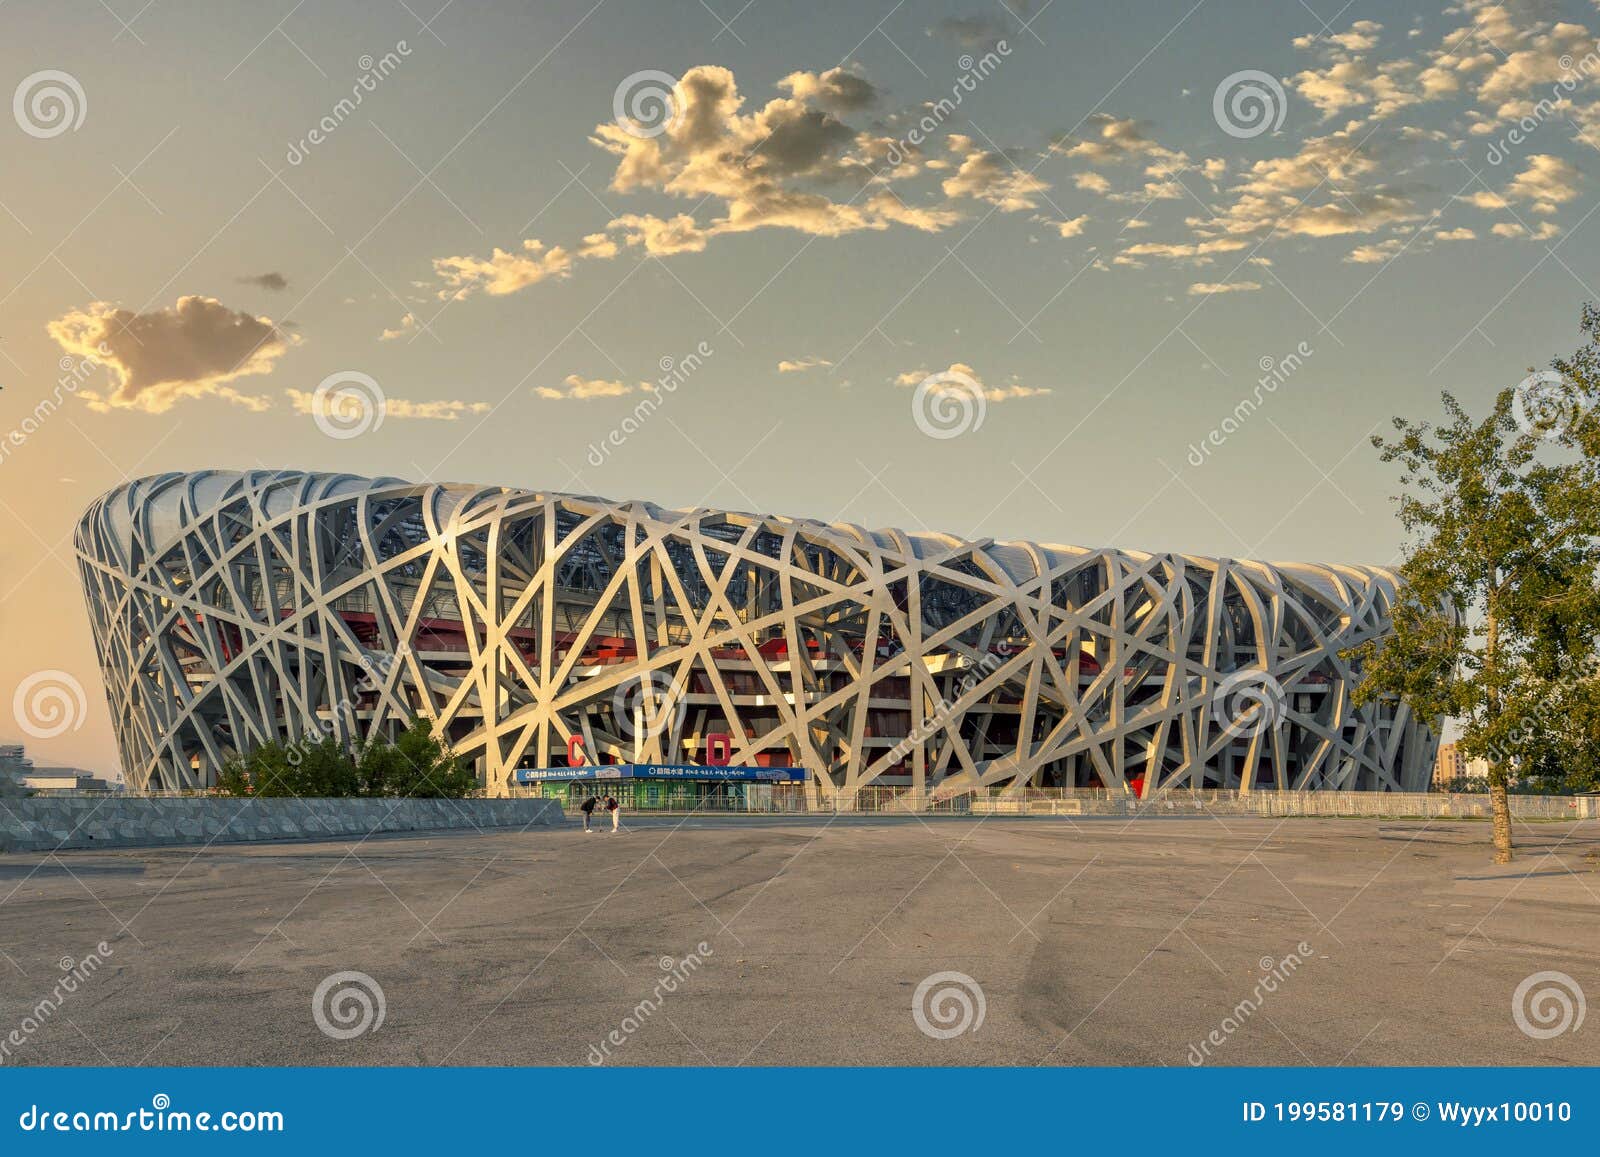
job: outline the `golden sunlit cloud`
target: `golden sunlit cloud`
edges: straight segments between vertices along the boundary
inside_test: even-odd
[[[818,367],[831,367],[833,362],[819,356],[810,355],[797,359],[788,359],[780,360],[777,367],[779,373],[795,373]]]
[[[621,381],[596,378],[586,379],[577,374],[569,374],[563,381],[563,387],[536,387],[534,392],[539,397],[551,400],[584,400],[624,395],[633,392],[633,388]],[[649,388],[647,384],[641,388]]]
[[[386,396],[382,401],[382,411],[384,419],[448,421],[456,421],[463,415],[479,415],[489,413],[493,407],[487,402],[471,402],[459,400],[439,400],[417,401]],[[321,412],[316,394],[290,388],[287,393],[294,411],[299,414],[316,415]],[[321,406],[325,407],[329,404],[324,401]]]
[[[438,293],[441,299],[461,300],[477,289],[494,296],[507,295],[552,277],[564,277],[570,274],[573,261],[572,255],[560,246],[547,249],[536,238],[522,241],[520,253],[511,253],[496,247],[487,260],[466,256],[452,256],[435,259],[434,269],[448,287]]]
[[[79,391],[95,410],[129,409],[162,414],[184,399],[216,397],[258,412],[271,406],[268,398],[241,393],[228,384],[240,378],[269,373],[277,360],[298,340],[268,318],[228,309],[213,297],[189,296],[179,298],[174,307],[139,313],[100,301],[47,323],[48,333],[66,353],[104,364],[115,386],[109,394]]]
[[[894,379],[896,385],[903,387],[916,387],[927,381],[932,392],[956,395],[970,394],[975,386],[985,401],[996,402],[1047,395],[1053,392],[1049,387],[1032,387],[1021,384],[1014,376],[1009,384],[1001,386],[988,385],[971,365],[954,361],[946,369],[932,372],[922,369],[899,373]]]

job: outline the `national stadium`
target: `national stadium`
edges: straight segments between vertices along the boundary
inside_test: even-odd
[[[1143,799],[1187,791],[1426,790],[1435,748],[1434,728],[1397,700],[1353,701],[1360,673],[1348,650],[1388,632],[1398,575],[1379,567],[1265,562],[868,529],[850,524],[514,489],[283,470],[162,474],[124,484],[94,501],[77,527],[76,550],[125,775],[134,790],[205,789],[231,755],[272,740],[294,743],[330,734],[352,747],[426,716],[496,797],[607,778],[667,792],[730,782],[786,786],[817,807],[845,807],[870,789],[924,801],[1090,787]]]

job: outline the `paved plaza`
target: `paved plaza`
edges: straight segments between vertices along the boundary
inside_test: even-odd
[[[1225,819],[629,818],[621,836],[578,828],[388,836],[351,841],[0,856],[0,1042],[15,1029],[4,1064],[567,1064],[676,1065],[881,1064],[1600,1064],[1600,1021],[1544,1040],[1523,1031],[1513,1014],[1514,992],[1534,973],[1562,972],[1594,998],[1600,985],[1600,823],[1522,825],[1516,863],[1491,867],[1486,823],[1236,818]]]

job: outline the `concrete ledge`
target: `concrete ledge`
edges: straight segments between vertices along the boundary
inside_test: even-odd
[[[175,798],[35,797],[6,800],[0,811],[0,852],[31,852],[104,847],[131,847],[347,837],[386,832],[549,826],[565,821],[563,809],[555,799],[245,799],[214,797]]]

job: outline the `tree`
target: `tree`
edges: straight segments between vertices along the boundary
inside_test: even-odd
[[[434,736],[432,722],[415,716],[409,726],[394,742],[370,744],[361,751],[356,765],[364,795],[406,798],[462,798],[477,788],[476,776],[464,761],[450,753],[443,743]]]
[[[1394,418],[1395,439],[1372,438],[1384,461],[1400,463],[1405,492],[1397,497],[1398,515],[1409,540],[1401,574],[1406,589],[1394,610],[1392,635],[1356,650],[1365,672],[1356,701],[1398,694],[1425,718],[1455,717],[1460,722],[1463,754],[1488,760],[1495,863],[1510,862],[1513,852],[1507,786],[1513,774],[1528,774],[1557,750],[1550,737],[1559,729],[1555,708],[1586,669],[1600,623],[1600,549],[1600,424],[1590,403],[1600,393],[1600,316],[1591,306],[1583,311],[1587,348],[1497,396],[1490,415],[1475,421],[1451,394],[1443,394],[1445,421],[1437,426]]]

